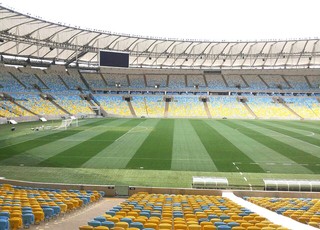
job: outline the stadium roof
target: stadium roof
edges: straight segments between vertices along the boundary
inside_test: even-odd
[[[130,67],[137,67],[211,69],[230,68],[312,68],[320,66],[320,48],[319,39],[287,40],[243,41],[232,41],[183,40],[127,35],[129,34],[118,34],[107,31],[83,29],[60,23],[53,23],[41,18],[18,12],[0,5],[0,53],[4,59],[10,57],[24,57],[32,59],[62,62],[66,65],[98,66],[98,50],[107,50],[122,51],[130,53]]]

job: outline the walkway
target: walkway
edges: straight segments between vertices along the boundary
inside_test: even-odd
[[[247,208],[263,217],[267,218],[267,219],[276,224],[282,225],[284,227],[288,228],[292,230],[317,230],[318,228],[303,224],[285,216],[277,214],[277,213],[256,205],[241,198],[236,196],[231,192],[223,192],[222,196],[228,198],[238,204],[246,208]]]

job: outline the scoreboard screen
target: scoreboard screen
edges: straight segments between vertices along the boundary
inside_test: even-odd
[[[100,51],[99,54],[99,62],[100,66],[104,67],[123,67],[128,68],[129,66],[129,53],[116,52],[106,51]]]

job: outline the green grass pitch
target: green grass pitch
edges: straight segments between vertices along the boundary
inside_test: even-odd
[[[231,185],[248,186],[262,186],[262,178],[301,179],[317,179],[320,169],[320,121],[241,120],[191,119],[129,119],[110,118],[106,119],[98,119],[80,120],[78,127],[74,127],[67,130],[55,130],[35,131],[31,129],[44,124],[38,122],[24,123],[18,124],[15,131],[11,131],[12,125],[0,125],[0,176],[13,179],[50,182],[103,184],[184,187],[190,187],[192,180],[192,176],[222,176],[227,177]],[[59,122],[50,122],[44,125],[58,126]]]

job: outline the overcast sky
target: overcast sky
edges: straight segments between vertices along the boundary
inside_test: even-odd
[[[56,0],[52,1],[44,0],[0,0],[3,5],[12,7],[18,11],[38,16],[56,22],[62,22],[84,28],[100,29],[113,32],[157,37],[191,39],[202,39],[219,41],[224,40],[251,40],[274,39],[307,38],[320,37],[320,0],[199,0],[195,1],[183,0],[88,0]]]

